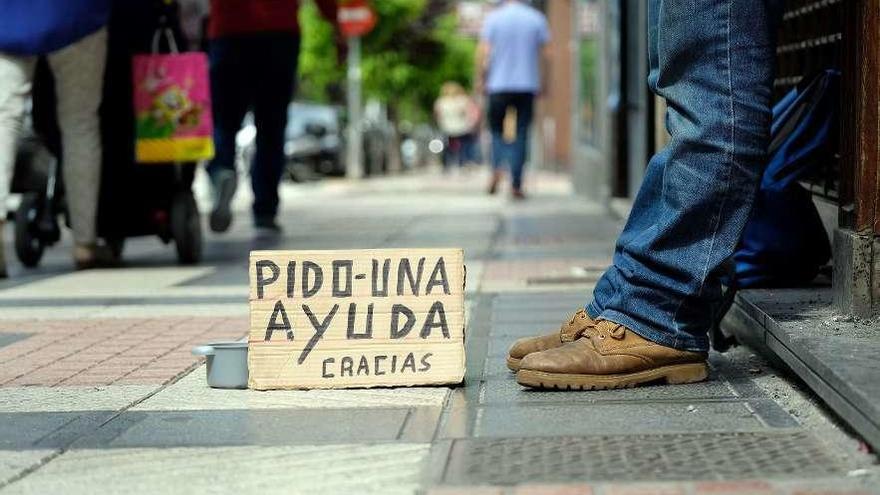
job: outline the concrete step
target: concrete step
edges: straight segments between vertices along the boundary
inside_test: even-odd
[[[722,324],[722,329],[747,344],[783,362],[799,377],[838,415],[876,450],[880,450],[880,343],[880,321],[840,315],[833,309],[831,288],[809,288],[805,289],[769,289],[741,291]]]

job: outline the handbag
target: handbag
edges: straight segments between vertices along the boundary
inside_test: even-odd
[[[133,101],[135,117],[135,146],[136,162],[144,163],[190,162],[209,159],[214,156],[213,127],[207,57],[203,52],[193,52],[179,53],[171,31],[166,27],[157,30],[152,43],[152,53],[135,55],[132,62],[133,82]],[[159,39],[161,34],[165,35],[171,53],[159,54]]]

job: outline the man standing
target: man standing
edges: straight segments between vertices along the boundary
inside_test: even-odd
[[[493,174],[489,189],[489,194],[494,194],[503,175],[501,168],[506,160],[510,169],[514,199],[523,199],[522,177],[527,155],[528,134],[533,114],[534,96],[540,95],[545,85],[543,79],[546,75],[549,56],[548,44],[550,37],[547,21],[544,15],[521,0],[505,0],[500,6],[488,15],[483,24],[477,55],[477,73],[475,79],[478,92],[488,93],[488,121],[492,137],[492,154]],[[505,131],[505,116],[515,121],[515,128]]]
[[[776,23],[783,3],[778,0],[720,0],[712,2],[661,0],[649,1],[649,87],[667,102],[666,122],[671,141],[651,159],[626,225],[617,242],[612,265],[595,287],[592,302],[566,322],[559,333],[518,341],[510,350],[508,366],[517,372],[517,381],[525,386],[567,389],[598,389],[627,387],[651,382],[686,383],[704,380],[708,374],[706,361],[709,344],[707,334],[721,301],[722,265],[735,250],[755,199],[769,144]]]
[[[278,188],[284,167],[284,135],[287,122],[288,105],[294,93],[300,42],[297,0],[211,0],[208,32],[211,85],[213,104],[216,155],[207,167],[215,192],[215,205],[210,217],[210,228],[217,233],[229,229],[232,219],[230,204],[237,186],[235,163],[235,137],[248,110],[252,109],[257,132],[255,156],[251,168],[251,179],[255,198],[253,206],[254,225],[259,230],[277,233],[281,231],[275,220],[279,204]],[[337,3],[333,0],[315,0],[316,4],[325,18],[335,23]]]

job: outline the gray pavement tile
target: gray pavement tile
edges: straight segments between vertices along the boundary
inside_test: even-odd
[[[562,311],[566,311],[570,314],[582,307],[588,302],[589,294],[585,293],[534,293],[527,295],[519,294],[515,295],[499,295],[495,300],[493,304],[493,312],[510,311],[516,312],[527,311],[544,311],[549,312]]]
[[[56,453],[59,450],[51,449],[38,449],[34,450],[13,451],[0,450],[0,487],[9,482],[14,478],[19,476],[25,471],[37,466]]]
[[[587,436],[571,435],[539,438],[461,439],[453,442],[444,481],[449,484],[510,484],[545,482],[602,481],[627,482],[631,481],[772,479],[795,480],[828,477],[846,477],[848,467],[833,450],[808,432],[795,430],[768,432],[690,432],[674,434],[641,434],[633,433],[622,435],[598,434]],[[654,485],[622,493],[685,493],[681,490],[661,492]],[[708,490],[704,493],[753,493],[733,485],[724,490]]]
[[[603,244],[595,246],[591,246],[582,244],[570,245],[565,244],[557,245],[513,246],[500,244],[495,251],[495,258],[500,260],[517,259],[529,260],[549,258],[581,258],[585,257],[594,258],[607,258],[609,265],[613,252],[613,248]]]
[[[14,343],[25,339],[29,337],[34,334],[28,333],[0,333],[0,348],[7,346]]]
[[[570,306],[566,310],[554,309],[556,308],[538,310],[534,309],[517,309],[499,310],[493,311],[490,320],[493,326],[503,326],[510,325],[523,326],[531,324],[544,325],[552,324],[550,325],[558,326],[575,312],[579,309],[583,308],[583,304]]]
[[[91,432],[99,426],[113,417],[116,411],[91,411],[89,412],[40,412],[18,413],[0,413],[0,449],[24,450],[46,448],[63,448],[69,445],[79,438]]]
[[[173,384],[167,387],[131,409],[137,411],[183,411],[247,409],[252,410],[279,409],[339,409],[372,408],[442,407],[449,390],[444,387],[416,387],[326,390],[288,390],[266,391],[213,389],[206,385],[205,368],[204,364]]]
[[[537,391],[528,389],[516,383],[514,376],[511,372],[504,372],[508,375],[484,382],[480,397],[480,403],[486,405],[517,404],[562,404],[581,403],[586,408],[588,404],[610,402],[639,402],[647,404],[660,401],[698,401],[724,399],[736,399],[737,397],[726,381],[715,379],[700,383],[681,385],[656,385],[617,390],[581,391]]]
[[[119,410],[143,398],[158,388],[158,385],[112,385],[103,387],[81,386],[49,387],[14,387],[0,388],[0,413],[64,412],[108,410],[113,411]]]
[[[410,413],[400,431],[398,439],[400,441],[416,443],[421,442],[430,443],[434,438],[439,425],[440,420],[443,410],[441,407],[420,407],[411,409]]]
[[[350,444],[327,446],[300,445],[294,446],[252,447],[247,446],[204,448],[77,450],[66,452],[27,477],[6,487],[2,494],[36,494],[61,493],[68,495],[103,493],[129,495],[133,493],[242,493],[283,494],[347,493],[412,494],[418,489],[429,449],[428,444]]]
[[[555,315],[556,319],[549,317],[541,322],[529,322],[493,323],[491,325],[490,336],[502,346],[508,346],[520,337],[528,337],[556,332],[558,332],[561,326],[567,317],[560,312]]]
[[[360,442],[389,441],[397,440],[410,413],[409,409],[282,409],[260,410],[220,410],[153,412],[126,412],[106,425],[92,437],[77,443],[77,447],[110,447],[114,448],[261,445],[326,444],[348,443],[355,439]]]
[[[13,300],[0,300],[0,308],[16,308],[25,307],[34,308],[33,311],[40,311],[40,308],[58,308],[71,306],[75,307],[88,306],[146,306],[192,305],[209,304],[245,304],[245,297],[228,295],[211,295],[207,296],[139,297],[98,297],[60,298],[47,297],[43,298],[21,298]]]
[[[539,436],[670,432],[754,430],[765,427],[761,420],[747,406],[745,402],[704,402],[690,405],[687,401],[676,403],[591,404],[587,407],[580,405],[529,405],[508,407],[482,406],[478,411],[474,435],[481,437],[516,437]]]

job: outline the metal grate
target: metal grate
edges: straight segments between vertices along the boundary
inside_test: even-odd
[[[843,2],[839,0],[788,0],[778,34],[778,41],[776,61],[777,74],[774,83],[774,95],[777,100],[805,78],[808,79],[822,70],[830,68],[840,68],[843,42]],[[834,201],[838,199],[840,186],[839,181],[839,156],[835,143],[816,174],[804,181],[804,185],[815,195]]]
[[[443,481],[449,484],[516,484],[526,482],[693,480],[764,478],[796,478],[841,475],[846,473],[845,468],[826,446],[809,433],[801,431],[780,432],[693,433],[678,434],[482,439],[460,439],[455,442]]]

